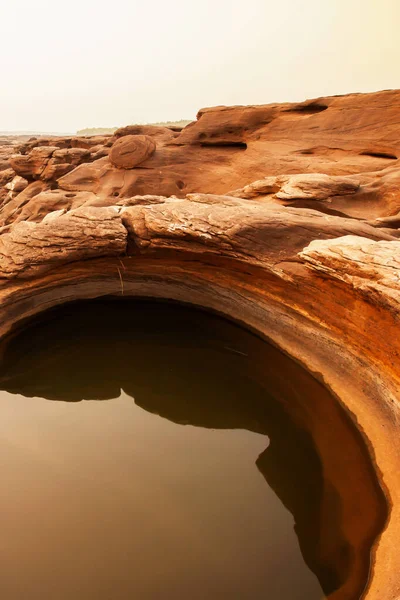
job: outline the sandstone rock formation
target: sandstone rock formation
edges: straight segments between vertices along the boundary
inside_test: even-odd
[[[131,169],[138,166],[153,155],[156,148],[156,144],[150,136],[140,135],[126,135],[115,141],[112,146],[109,155],[110,161],[113,166],[124,169]]]
[[[112,295],[154,297],[186,302],[216,311],[241,323],[269,339],[324,383],[353,418],[369,451],[372,472],[385,492],[389,515],[384,532],[363,529],[355,516],[368,501],[362,486],[351,482],[357,463],[346,474],[338,475],[336,457],[340,449],[319,432],[316,421],[318,409],[302,412],[294,406],[287,408],[309,433],[322,460],[326,490],[333,485],[342,504],[343,526],[354,553],[343,586],[328,596],[333,600],[356,600],[364,592],[369,600],[392,600],[400,596],[400,560],[396,544],[400,534],[399,429],[400,344],[398,340],[400,285],[400,90],[372,94],[322,98],[298,104],[213,108],[200,111],[197,120],[180,131],[161,127],[127,126],[106,137],[36,138],[18,145],[16,140],[0,139],[0,336],[5,337],[21,321],[62,302]],[[340,556],[340,550],[327,535],[320,540],[327,557]],[[322,513],[329,519],[328,494],[322,493]],[[372,545],[371,569],[364,550]]]

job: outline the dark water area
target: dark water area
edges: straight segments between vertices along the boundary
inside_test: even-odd
[[[310,434],[288,413],[287,402],[316,395],[323,403],[324,389],[305,373],[298,380],[296,366],[277,350],[243,329],[218,317],[180,306],[156,303],[104,301],[64,306],[30,325],[1,345],[0,396],[0,457],[2,480],[0,495],[0,594],[6,600],[40,600],[213,599],[322,600],[338,589],[351,574],[354,551],[341,522],[342,507],[332,508],[329,534],[321,527],[324,483],[322,459]],[[341,427],[350,427],[343,415],[337,418]],[[335,551],[324,552],[324,538]]]

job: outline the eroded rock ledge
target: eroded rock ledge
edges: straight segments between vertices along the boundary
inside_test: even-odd
[[[386,529],[374,547],[371,575],[365,598],[387,600],[400,597],[400,558],[396,548],[400,530],[399,355],[400,245],[400,183],[399,90],[375,94],[322,98],[303,103],[246,107],[222,107],[200,110],[197,121],[180,131],[157,127],[129,126],[111,136],[87,138],[37,138],[19,144],[17,140],[0,140],[0,281],[1,313],[0,336],[4,337],[22,320],[63,302],[107,295],[155,297],[177,300],[211,309],[243,323],[271,341],[323,381],[352,416],[363,435],[390,508]],[[352,577],[330,598],[354,600],[360,595],[358,575],[363,567],[355,556]],[[335,451],[324,439],[315,439],[326,465],[333,469]],[[352,490],[354,501],[342,504],[356,523],[362,496]],[[356,525],[351,533],[355,547],[366,543]],[[319,434],[309,418],[308,426],[315,437]],[[350,495],[344,484],[339,494]]]

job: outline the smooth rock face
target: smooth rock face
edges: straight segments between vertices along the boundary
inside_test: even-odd
[[[152,156],[157,146],[151,137],[144,135],[126,135],[115,142],[111,148],[109,157],[111,162],[115,167],[125,169],[131,169],[139,165]]]
[[[357,521],[360,506],[369,502],[357,477],[358,465],[353,464],[354,486],[337,472],[335,457],[340,448],[319,435],[315,420],[323,418],[323,406],[308,407],[302,422],[320,455],[327,487],[334,485],[343,516],[342,528],[352,549],[373,547],[371,566],[356,549],[342,587],[328,598],[332,600],[357,600],[365,590],[365,573],[372,572],[365,596],[369,600],[392,600],[400,596],[400,556],[397,549],[400,532],[400,430],[400,344],[398,332],[400,318],[400,150],[399,121],[400,91],[394,91],[314,99],[302,103],[241,107],[218,107],[200,110],[197,120],[180,131],[162,127],[128,126],[109,136],[23,139],[0,139],[0,337],[7,335],[18,322],[63,302],[112,295],[155,297],[190,303],[224,314],[267,337],[325,383],[354,418],[371,456],[370,470],[385,492],[389,514],[386,526],[366,532]],[[321,555],[341,554],[326,530],[320,537]],[[322,489],[322,518],[329,522],[330,506]]]

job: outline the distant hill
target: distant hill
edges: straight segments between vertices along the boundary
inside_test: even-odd
[[[101,127],[88,128],[82,129],[77,131],[76,135],[86,136],[103,135],[112,134],[119,128],[117,127],[105,128]],[[171,121],[152,123],[147,123],[142,125],[150,125],[162,127],[184,127],[193,121],[183,119],[176,121]]]

